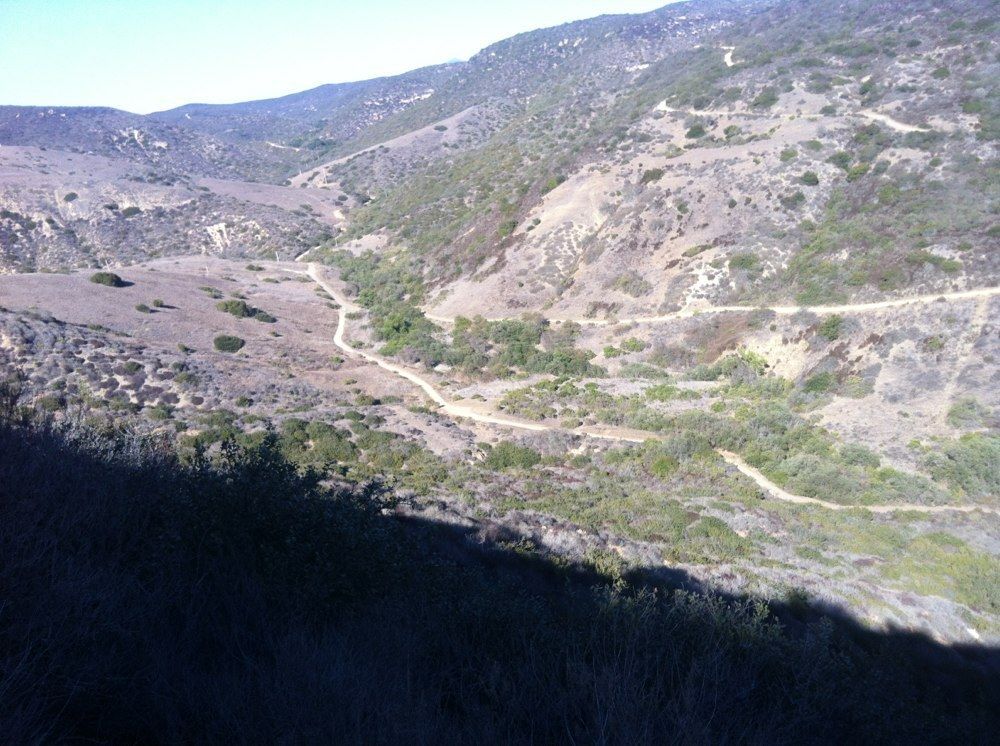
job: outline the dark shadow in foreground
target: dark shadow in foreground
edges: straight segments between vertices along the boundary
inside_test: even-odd
[[[917,634],[869,632],[847,618],[710,593],[680,571],[613,583],[598,573],[482,540],[468,530],[394,517],[387,495],[375,486],[328,491],[284,461],[272,438],[252,450],[229,445],[218,459],[180,463],[171,449],[133,436],[10,422],[0,425],[0,732],[9,743],[69,740],[106,742],[459,743],[532,742],[617,743],[986,742],[998,733],[1000,650],[941,646]]]

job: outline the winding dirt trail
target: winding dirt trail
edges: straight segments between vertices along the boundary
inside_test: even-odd
[[[348,355],[360,357],[407,380],[419,388],[448,415],[457,418],[465,418],[479,422],[535,431],[542,431],[553,429],[545,425],[495,416],[470,405],[460,405],[447,401],[432,383],[407,367],[393,363],[374,353],[351,346],[345,339],[347,314],[353,311],[362,311],[360,307],[350,302],[330,283],[326,281],[318,264],[310,263],[306,274],[333,298],[340,307],[338,314],[338,323],[334,337],[334,343]]]
[[[433,383],[407,367],[393,363],[375,353],[353,347],[345,340],[347,313],[363,309],[350,301],[332,284],[325,279],[320,264],[308,263],[308,271],[286,270],[293,273],[307,275],[339,304],[337,327],[333,342],[348,356],[359,357],[403,378],[419,388],[430,399],[441,407],[441,411],[454,418],[536,432],[551,431],[569,432],[595,439],[617,442],[641,443],[659,439],[657,435],[643,431],[603,426],[586,426],[570,430],[551,425],[497,416],[488,411],[468,404],[458,404],[447,401]],[[1000,510],[986,507],[972,506],[934,506],[899,504],[885,505],[845,505],[789,493],[774,483],[736,454],[722,450],[717,450],[723,459],[753,481],[763,490],[776,499],[795,504],[817,506],[832,510],[864,509],[876,513],[910,512],[931,513],[966,513],[981,512],[1000,515]]]
[[[914,504],[868,505],[846,505],[815,498],[797,495],[788,492],[776,485],[757,469],[749,464],[737,454],[721,449],[717,451],[725,461],[753,480],[757,485],[778,499],[797,504],[818,506],[836,511],[862,509],[875,513],[911,512],[930,513],[946,513],[950,512],[969,513],[979,512],[1000,515],[1000,509],[978,506],[931,506]]]
[[[916,304],[925,304],[940,301],[957,301],[973,299],[986,299],[1000,294],[1000,286],[945,293],[930,294],[864,303],[810,306],[714,306],[685,308],[678,311],[660,315],[627,317],[598,318],[548,316],[548,320],[558,322],[572,322],[585,326],[611,326],[621,324],[663,323],[705,314],[744,312],[759,310],[771,311],[779,315],[794,315],[803,311],[821,315],[862,313]],[[425,313],[428,319],[443,323],[453,323],[456,317]],[[501,321],[512,317],[488,317],[488,321]]]

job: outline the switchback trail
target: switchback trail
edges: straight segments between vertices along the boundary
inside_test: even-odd
[[[323,275],[320,265],[309,262],[307,272],[287,270],[299,274],[306,274],[338,304],[338,322],[333,342],[349,356],[359,357],[401,377],[418,387],[450,417],[467,419],[477,422],[536,432],[548,431],[567,432],[590,438],[618,442],[640,443],[659,439],[656,434],[643,431],[603,426],[587,426],[569,430],[557,426],[497,416],[469,404],[458,404],[447,401],[433,383],[416,372],[404,366],[390,362],[378,354],[351,346],[345,339],[347,313],[363,310],[342,295]],[[776,499],[795,504],[816,506],[834,510],[864,509],[876,513],[908,512],[935,513],[955,512],[964,513],[981,512],[1000,515],[1000,510],[976,506],[934,506],[901,504],[883,505],[845,505],[789,493],[770,480],[736,454],[722,450],[717,450],[723,459],[753,481],[762,489]]]

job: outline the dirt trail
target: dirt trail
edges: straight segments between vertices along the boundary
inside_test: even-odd
[[[418,387],[448,415],[457,418],[464,418],[477,422],[531,431],[562,431],[602,440],[637,443],[658,439],[657,435],[643,431],[606,426],[586,426],[570,430],[550,425],[496,416],[473,405],[448,402],[431,382],[412,370],[386,360],[377,354],[350,346],[345,340],[347,313],[362,309],[349,301],[330,283],[325,280],[319,264],[309,263],[307,272],[292,270],[288,271],[309,276],[339,304],[338,323],[334,338],[335,344],[348,355],[362,358],[409,381]],[[774,483],[736,454],[722,450],[718,450],[723,458],[774,498],[795,504],[812,505],[834,510],[864,509],[876,513],[908,512],[937,513],[954,512],[965,513],[982,512],[1000,515],[1000,510],[976,506],[932,506],[903,504],[854,506],[839,504],[789,493]]]
[[[964,513],[981,512],[991,514],[1000,515],[1000,509],[978,506],[932,506],[913,504],[869,505],[845,505],[819,499],[792,494],[779,487],[758,470],[749,464],[738,455],[729,451],[717,450],[725,461],[753,480],[757,485],[778,499],[797,504],[820,506],[832,510],[852,510],[860,508],[876,513],[908,512],[935,513],[957,512]]]
[[[550,321],[577,323],[586,326],[599,326],[625,324],[662,323],[710,313],[728,313],[761,310],[771,311],[780,315],[792,315],[802,312],[808,312],[822,315],[848,313],[860,313],[904,306],[911,304],[930,303],[941,300],[954,301],[973,299],[985,299],[1000,294],[1000,287],[994,287],[944,293],[931,294],[864,303],[817,306],[718,306],[693,307],[662,315],[606,318],[569,317],[549,316]],[[445,323],[454,323],[455,317],[430,314],[425,314],[429,320]],[[511,317],[489,317],[489,321],[500,321]]]
[[[906,133],[911,132],[928,132],[929,128],[921,126],[911,125],[901,122],[881,113],[869,111],[860,111],[860,116],[879,122],[886,125],[895,130]]]
[[[307,274],[341,306],[338,313],[338,323],[333,342],[348,355],[360,357],[411,382],[418,387],[449,416],[469,419],[479,422],[535,431],[543,431],[551,429],[545,425],[500,417],[481,411],[473,405],[459,405],[446,400],[431,382],[406,367],[393,363],[374,353],[352,347],[345,339],[347,313],[363,310],[349,301],[331,284],[325,280],[318,264],[310,262]]]

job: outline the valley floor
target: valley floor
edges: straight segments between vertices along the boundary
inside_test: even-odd
[[[517,381],[472,385],[454,380],[455,373],[427,371],[385,357],[373,349],[364,309],[349,300],[330,268],[314,263],[265,262],[247,266],[210,257],[160,260],[121,271],[132,286],[105,290],[88,283],[85,275],[26,275],[0,278],[0,306],[6,307],[0,351],[11,367],[40,354],[39,329],[58,320],[63,350],[84,333],[109,339],[84,357],[88,366],[117,366],[116,387],[137,414],[159,406],[185,439],[216,437],[213,417],[252,431],[265,419],[304,418],[343,422],[345,407],[354,406],[417,449],[402,463],[384,466],[413,497],[413,511],[464,523],[489,518],[520,532],[548,551],[581,557],[604,551],[631,565],[683,568],[704,582],[730,591],[755,589],[777,597],[799,587],[818,602],[848,608],[874,626],[893,624],[923,630],[942,640],[979,640],[1000,638],[994,571],[1000,544],[996,496],[924,502],[832,500],[796,493],[726,446],[679,462],[666,456],[675,438],[667,433],[602,422],[564,423],[506,413],[506,394]],[[181,347],[182,369],[196,372],[198,390],[162,375],[177,396],[146,401],[152,377],[135,389],[114,359],[143,360]],[[234,318],[216,309],[217,298],[238,297],[276,317],[274,325]],[[526,470],[489,464],[513,439],[521,448],[542,454],[543,464]],[[71,379],[74,367],[56,345],[52,372],[31,377],[41,396],[62,370]],[[452,474],[417,482],[413,465],[420,450]],[[247,346],[236,355],[210,351],[213,335],[224,332],[244,338]],[[974,296],[944,297],[942,303],[984,302],[993,290]],[[614,376],[599,386],[634,388],[635,384]],[[100,397],[105,385],[98,375],[89,388]],[[138,314],[132,306],[143,300],[154,312]],[[30,334],[17,325],[17,319],[37,325]],[[661,463],[675,463],[658,477]]]

